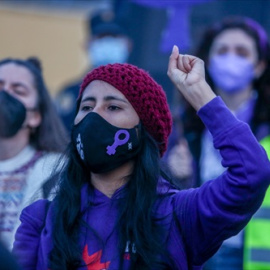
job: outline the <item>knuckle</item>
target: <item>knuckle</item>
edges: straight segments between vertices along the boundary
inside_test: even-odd
[[[199,63],[203,65],[204,65],[204,61],[201,59],[199,59]]]

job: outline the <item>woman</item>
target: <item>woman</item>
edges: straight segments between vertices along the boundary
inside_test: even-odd
[[[11,249],[14,241],[14,235],[19,223],[19,215],[21,210],[35,199],[44,197],[43,192],[49,193],[47,189],[42,190],[42,187],[51,176],[51,172],[56,172],[53,167],[66,145],[66,138],[65,131],[56,113],[43,80],[40,64],[36,58],[31,58],[27,60],[15,59],[8,58],[0,61],[0,158],[0,200],[1,204],[0,233],[1,240]]]
[[[197,51],[196,55],[205,61],[207,80],[217,95],[221,96],[225,103],[234,115],[239,119],[249,124],[254,134],[259,141],[270,133],[269,123],[270,121],[270,114],[266,114],[269,109],[269,99],[265,99],[265,93],[266,87],[263,83],[265,75],[270,67],[270,63],[269,44],[266,32],[258,23],[249,18],[241,17],[228,17],[208,29],[204,35]],[[185,135],[189,143],[192,153],[197,165],[198,173],[197,185],[199,186],[203,183],[220,175],[225,169],[221,162],[221,154],[213,147],[211,134],[207,131],[191,106],[188,107],[183,116]],[[205,269],[218,269],[226,267],[231,270],[235,270],[242,269],[243,257],[243,233],[226,241],[220,250]]]
[[[241,120],[248,123],[251,127],[258,141],[270,133],[269,127],[266,123],[270,120],[268,115],[265,113],[269,106],[269,100],[265,98],[265,87],[262,82],[265,74],[269,68],[270,55],[269,44],[265,30],[256,22],[249,18],[241,17],[229,17],[207,29],[195,54],[205,62],[206,66],[206,78],[212,88],[217,95],[221,96],[225,103],[234,114]],[[199,166],[199,178],[196,184],[200,185],[204,182],[219,175],[224,169],[220,164],[220,155],[211,147],[212,141],[210,134],[205,129],[203,124],[197,116],[193,108],[190,105],[186,110],[183,117],[185,134],[188,140],[194,156]]]
[[[178,49],[175,45],[169,61],[168,75],[188,101],[192,104],[215,138],[215,146],[221,150],[224,160],[229,170],[214,181],[210,181],[200,188],[180,191],[164,178],[158,162],[166,149],[172,121],[164,91],[146,72],[130,64],[115,64],[98,67],[92,71],[84,78],[80,91],[70,147],[70,159],[64,171],[57,196],[51,203],[46,200],[40,200],[25,209],[21,216],[21,224],[17,231],[14,246],[14,251],[23,269],[165,269],[198,269],[218,248],[224,239],[238,232],[246,223],[259,206],[262,200],[270,179],[270,165],[264,151],[253,137],[247,125],[237,120],[229,111],[220,98],[216,97],[204,78],[204,66],[201,60],[192,56],[179,55]],[[215,115],[211,111],[219,111]]]

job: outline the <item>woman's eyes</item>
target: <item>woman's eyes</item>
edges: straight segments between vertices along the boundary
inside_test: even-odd
[[[12,93],[18,96],[25,96],[29,93],[28,92],[24,87],[20,86],[14,86],[10,89],[11,93]],[[4,89],[4,83],[1,83],[0,81],[0,89],[2,89],[6,90],[8,89]]]
[[[226,48],[221,48],[217,50],[217,54],[222,55],[227,53],[228,51],[228,49]]]
[[[16,95],[22,96],[26,96],[27,94],[27,93],[24,88],[20,87],[15,87],[14,86],[13,91]]]
[[[237,53],[237,55],[244,57],[248,57],[249,56],[249,52],[245,49],[243,48],[239,48],[236,53]]]
[[[91,111],[94,109],[94,106],[90,105],[85,105],[81,106],[81,111],[88,111],[86,112]],[[120,110],[121,108],[118,106],[114,105],[110,105],[106,107],[107,110],[112,111]]]
[[[111,105],[107,107],[109,108],[108,109],[112,111],[119,110],[120,110],[120,107],[119,107],[115,105]]]
[[[81,107],[81,111],[91,111],[93,109],[92,106],[88,105],[84,105]]]
[[[239,56],[247,58],[249,55],[249,53],[247,49],[242,47],[237,47],[235,50],[235,54]],[[221,47],[223,48],[219,48],[217,51],[217,54],[221,55],[225,55],[225,54],[229,53],[229,49],[225,47]]]

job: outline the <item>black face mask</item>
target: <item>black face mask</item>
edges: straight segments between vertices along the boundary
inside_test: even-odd
[[[129,160],[130,160],[136,156],[140,149],[140,139],[138,134],[140,134],[140,125],[137,126],[131,129],[118,128],[110,124],[97,113],[92,112],[86,115],[82,121],[73,127],[72,132],[72,141],[78,152],[80,157],[86,166],[94,173],[102,173],[110,171],[120,166]]]
[[[15,135],[21,128],[25,120],[26,116],[26,109],[24,105],[20,101],[9,94],[4,90],[0,90],[0,138],[9,138]]]

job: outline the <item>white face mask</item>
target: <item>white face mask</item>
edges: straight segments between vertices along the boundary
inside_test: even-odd
[[[235,93],[240,91],[244,89],[251,83],[255,76],[253,64],[245,58],[236,55],[230,54],[224,55],[218,55],[211,58],[209,64],[208,70],[211,77],[216,86],[221,90],[228,93]]]
[[[124,63],[127,61],[129,54],[128,46],[127,41],[123,38],[115,37],[107,36],[109,37],[105,37],[92,41],[89,47],[88,51],[88,55],[89,59],[93,66],[93,67],[97,67],[97,66],[116,63]]]

